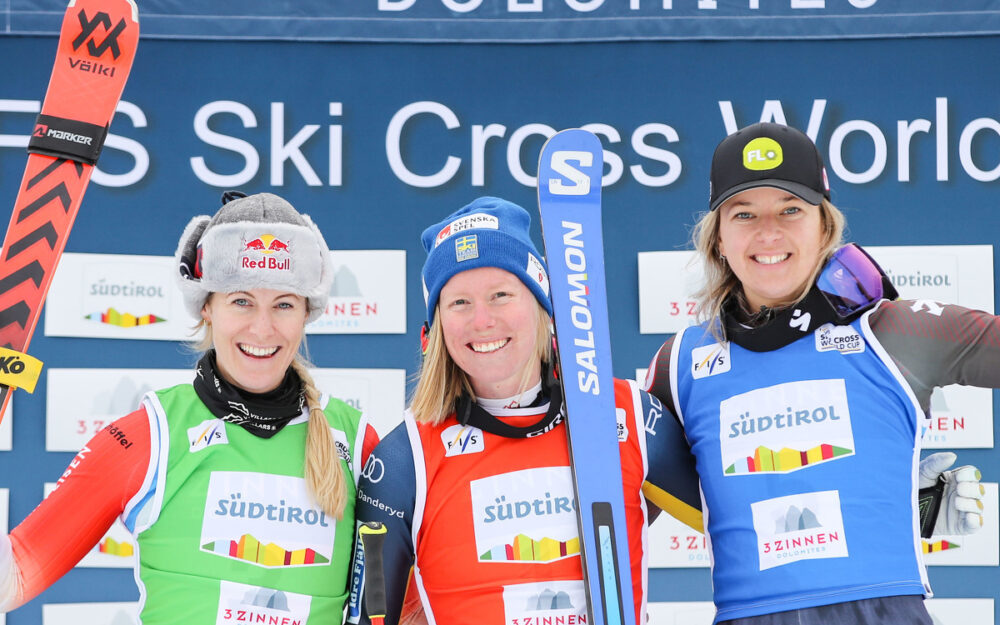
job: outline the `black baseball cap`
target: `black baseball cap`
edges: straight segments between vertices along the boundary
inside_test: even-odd
[[[713,156],[710,177],[710,210],[714,210],[732,196],[748,189],[760,187],[773,187],[785,190],[813,205],[821,204],[822,198],[830,199],[829,186],[822,157],[812,140],[805,134],[794,128],[780,124],[761,122],[744,128],[726,137],[717,147]]]

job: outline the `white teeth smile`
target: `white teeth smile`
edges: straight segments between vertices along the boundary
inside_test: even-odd
[[[505,346],[509,341],[509,339],[502,339],[500,340],[484,343],[469,343],[470,347],[475,351],[479,353],[488,353],[496,351]]]
[[[257,357],[267,357],[273,355],[278,349],[278,347],[260,347],[242,344],[239,345],[240,350],[249,355]]]
[[[761,264],[768,265],[775,264],[783,261],[789,257],[789,254],[785,253],[787,254],[767,256],[761,255],[754,256],[754,258],[757,262]]]

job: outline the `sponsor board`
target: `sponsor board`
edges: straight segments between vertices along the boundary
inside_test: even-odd
[[[8,405],[6,410],[0,423],[0,451],[8,451],[12,450],[12,436],[14,409],[14,403],[12,400]]]
[[[865,248],[885,271],[899,292],[901,298],[955,304],[968,308],[994,313],[994,292],[993,251],[992,245],[933,245],[929,246],[871,246]],[[993,446],[993,392],[989,389],[953,385],[940,389],[936,389],[932,398],[932,428],[924,434],[923,445],[927,448],[988,448]]]
[[[933,625],[992,625],[996,623],[994,614],[995,614],[994,600],[983,598],[933,598],[925,601],[925,605],[931,617]]]
[[[992,448],[994,444],[993,411],[993,389],[958,385],[951,385],[946,387],[934,389],[931,398],[931,418],[923,421],[924,431],[922,439],[922,447],[928,449],[977,448]]]
[[[333,263],[334,278],[327,307],[323,315],[307,326],[306,331],[311,334],[406,334],[406,250],[338,250],[329,252]]]
[[[994,304],[993,253],[991,245],[942,245],[938,246],[865,246],[866,250],[879,262],[904,299],[929,299],[956,304],[993,313]],[[692,296],[704,279],[701,266],[692,251],[656,251],[637,254],[638,267],[640,334],[675,333],[694,322],[696,304]]]
[[[984,507],[984,525],[979,531],[967,536],[935,536],[930,539],[921,539],[924,552],[924,563],[929,566],[1000,566],[1000,524],[997,519],[1000,512],[998,504],[998,484],[984,482],[985,494],[983,501]],[[962,459],[960,454],[957,464],[962,465]]]
[[[648,529],[649,561],[650,568],[692,568],[709,567],[711,563],[707,540],[703,533],[696,531],[663,511]]]
[[[406,373],[404,369],[361,369],[339,368],[317,368],[311,370],[316,385],[323,391],[345,402],[365,414],[381,439],[385,437],[395,426],[401,423],[405,405],[405,393]]]
[[[46,408],[46,451],[77,451],[98,432],[113,421],[134,411],[140,406],[141,398],[146,392],[191,382],[194,376],[193,369],[56,369],[47,371]]]
[[[712,625],[716,611],[713,601],[686,601],[684,602],[649,602],[648,608],[649,625]]]
[[[46,451],[78,451],[94,435],[109,423],[137,409],[145,392],[191,382],[194,375],[193,369],[70,369],[48,369],[46,416]],[[401,421],[405,400],[405,369],[355,369],[317,368],[310,370],[320,390],[340,399],[365,413],[380,436],[384,436]],[[10,423],[9,414],[3,422]]]
[[[635,368],[635,375],[634,379],[636,380],[638,385],[643,388],[646,377],[648,370],[647,366],[642,368]]]
[[[638,252],[639,322],[640,334],[673,334],[695,323],[696,302],[692,295],[700,286],[703,280],[703,274],[700,264],[691,251]]]
[[[993,249],[991,245],[932,245],[928,246],[866,246],[865,250],[879,263],[898,291],[901,299],[928,299],[994,313],[994,299]]]
[[[96,602],[94,603],[68,603],[42,604],[42,625],[79,625],[83,623],[90,625],[138,625],[138,602]]]
[[[164,256],[64,253],[52,280],[45,308],[45,336],[162,340],[189,340],[195,321],[186,312],[181,294],[173,279],[173,258]]]
[[[135,564],[136,540],[120,520],[116,519],[110,528],[80,561],[75,566],[81,568],[122,568],[133,569]],[[46,499],[55,489],[56,483],[44,483],[43,495]]]
[[[9,490],[5,488],[0,488],[0,530],[5,533],[9,532]],[[6,614],[0,614],[0,625],[5,625],[6,621]]]

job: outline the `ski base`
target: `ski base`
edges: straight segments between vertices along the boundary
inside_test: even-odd
[[[616,414],[605,281],[601,209],[601,183],[603,172],[603,152],[599,140],[589,132],[573,128],[554,135],[543,147],[538,170],[538,198],[553,305],[561,379],[567,413],[567,426],[579,518],[581,553],[588,599],[589,622],[598,625],[635,625],[635,618]]]

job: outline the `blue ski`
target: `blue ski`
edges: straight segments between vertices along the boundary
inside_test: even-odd
[[[548,140],[542,151],[538,171],[538,201],[553,304],[561,380],[567,412],[567,423],[580,529],[580,544],[588,599],[589,623],[596,625],[635,625],[626,523],[614,395],[604,262],[601,210],[602,147],[597,137],[585,130],[563,130]]]

